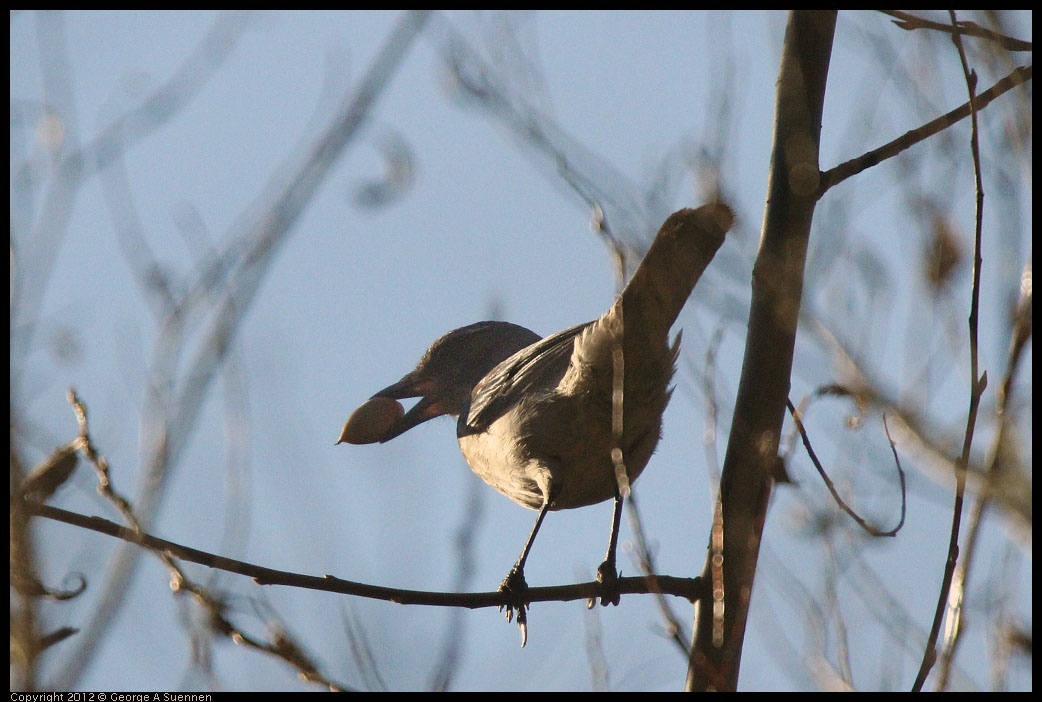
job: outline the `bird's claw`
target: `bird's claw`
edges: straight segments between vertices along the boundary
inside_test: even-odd
[[[609,559],[601,563],[597,570],[595,580],[602,585],[600,598],[602,607],[611,604],[616,606],[620,604],[621,597],[618,582],[618,573],[616,569],[614,560]],[[590,597],[587,602],[587,608],[592,608],[596,602],[596,597]]]
[[[522,571],[515,566],[499,586],[498,591],[509,595],[511,599],[505,604],[500,606],[499,611],[506,610],[505,615],[508,622],[513,621],[515,609],[517,613],[517,621],[521,634],[521,647],[525,647],[527,640],[527,616],[526,611],[527,605],[524,596],[528,588]]]

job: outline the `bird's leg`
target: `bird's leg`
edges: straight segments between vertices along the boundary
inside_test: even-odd
[[[621,521],[621,516],[624,499],[617,490],[614,502],[613,516],[610,539],[605,559],[597,569],[596,581],[602,584],[601,603],[603,607],[609,604],[618,605],[621,599],[618,589],[618,573],[616,567],[616,555],[618,538]],[[587,607],[591,608],[595,602],[595,598],[590,598],[587,603]]]
[[[507,604],[500,607],[500,611],[506,610],[506,618],[508,622],[513,620],[514,610],[517,609],[517,622],[521,632],[521,648],[525,646],[527,639],[527,619],[526,612],[527,602],[523,599],[528,587],[524,577],[524,565],[537,533],[548,510],[550,502],[546,497],[540,509],[534,525],[518,559],[508,575],[499,586],[499,592],[510,594],[510,600]]]

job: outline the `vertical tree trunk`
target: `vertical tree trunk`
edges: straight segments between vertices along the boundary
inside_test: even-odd
[[[836,19],[834,11],[793,11],[788,19],[776,99],[776,118],[767,203],[759,252],[753,269],[751,309],[743,367],[721,479],[718,511],[704,573],[709,595],[697,603],[687,690],[736,690],[754,576],[787,399],[810,228],[819,189],[818,152],[823,102]]]

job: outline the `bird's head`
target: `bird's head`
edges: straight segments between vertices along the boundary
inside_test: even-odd
[[[397,382],[377,392],[351,415],[344,427],[338,443],[364,444],[387,441],[428,420],[441,415],[457,416],[475,385],[497,365],[518,351],[538,341],[541,337],[524,327],[500,321],[483,321],[454,330],[435,341],[423,356],[416,368]],[[419,396],[419,400],[407,413],[397,400]]]

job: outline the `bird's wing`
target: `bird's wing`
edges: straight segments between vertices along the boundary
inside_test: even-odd
[[[574,340],[591,322],[587,322],[551,335],[517,352],[499,364],[477,383],[472,391],[468,408],[461,412],[457,430],[459,436],[481,432],[512,407],[527,393],[536,390],[548,390],[554,388],[566,370],[573,350]]]

